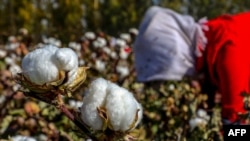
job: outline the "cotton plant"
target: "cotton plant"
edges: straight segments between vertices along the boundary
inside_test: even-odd
[[[56,107],[60,111],[78,127],[86,135],[91,138],[95,140],[95,138],[90,132],[83,123],[78,117],[78,111],[72,110],[65,105],[64,101],[66,97],[71,97],[74,91],[78,89],[85,80],[86,78],[86,71],[89,67],[80,67],[76,53],[70,48],[64,47],[57,47],[53,45],[46,45],[35,49],[27,54],[22,60],[21,65],[22,71],[15,75],[15,79],[21,87],[20,91],[23,91],[26,96],[32,97],[45,102]]]
[[[82,84],[86,77],[86,73],[85,72],[87,68],[85,67],[78,67],[78,60],[77,56],[73,50],[69,48],[59,48],[55,46],[51,45],[45,45],[44,47],[38,48],[31,52],[26,55],[23,59],[21,64],[22,72],[17,75],[19,81],[23,86],[31,91],[38,93],[43,93],[48,92],[54,90],[56,86],[57,88],[64,93],[70,94],[72,92],[77,89],[78,86]]]
[[[129,135],[129,132],[136,128],[136,127],[140,122],[142,118],[143,109],[140,103],[134,98],[133,94],[124,88],[121,87],[114,83],[103,78],[97,78],[91,82],[83,100],[83,104],[80,110],[81,112],[81,117],[84,122],[95,131],[102,131],[107,134],[99,136],[104,140],[118,140],[122,138],[125,140],[132,139],[133,137]]]
[[[142,118],[142,106],[140,105],[129,91],[107,80],[99,78],[92,82],[87,90],[88,94],[83,97],[83,101],[69,101],[68,105],[72,108],[68,108],[64,102],[64,98],[73,95],[73,92],[81,87],[87,76],[86,72],[89,67],[80,67],[77,54],[71,48],[63,47],[59,47],[49,44],[45,44],[38,48],[37,48],[25,55],[21,62],[21,71],[15,75],[16,82],[22,87],[18,88],[27,96],[32,97],[45,102],[56,107],[59,110],[77,126],[86,136],[94,141],[99,140],[111,139],[114,140],[122,138],[122,139],[127,140],[136,139],[130,134],[140,122]],[[93,133],[93,129],[98,131]],[[103,134],[100,134],[100,130]]]

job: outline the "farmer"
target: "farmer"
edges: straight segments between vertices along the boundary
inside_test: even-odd
[[[250,12],[247,12],[234,15],[223,15],[210,20],[202,19],[198,22],[195,22],[191,16],[186,15],[182,15],[169,9],[153,6],[146,13],[139,27],[139,33],[134,44],[135,61],[135,65],[137,76],[137,80],[141,82],[145,82],[172,80],[180,80],[184,77],[191,77],[200,76],[200,74],[205,74],[205,83],[210,84],[222,95],[222,116],[224,124],[233,123],[238,120],[238,115],[246,112],[243,102],[242,92],[249,92],[250,86],[250,40],[249,36],[250,32]]]

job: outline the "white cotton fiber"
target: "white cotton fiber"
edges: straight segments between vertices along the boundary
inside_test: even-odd
[[[112,126],[115,131],[121,130],[121,125],[123,121],[123,119],[125,115],[124,105],[123,100],[123,95],[127,93],[122,89],[117,86],[118,85],[113,84],[109,86],[107,92],[106,107],[108,116],[110,120]]]
[[[23,70],[23,74],[32,82],[39,85],[42,85],[48,82],[55,81],[58,77],[58,73],[59,71],[55,64],[51,61],[52,59],[52,55],[53,55],[48,48],[44,47],[46,48],[40,48],[33,51],[29,53],[23,58],[22,63],[21,65]]]
[[[133,122],[136,116],[137,107],[137,103],[136,101],[130,92],[126,92],[128,93],[126,94],[122,97],[124,105],[124,107],[123,107],[126,114],[123,118],[121,124],[121,130],[124,131],[128,130]]]
[[[74,81],[77,75],[78,65],[78,58],[74,51],[72,49],[68,48],[59,48],[52,45],[46,45],[44,46],[36,49],[30,52],[23,58],[22,63],[23,74],[32,82],[38,85],[42,85],[56,80],[59,79],[59,71],[63,71],[68,72],[68,81],[64,84],[69,84]]]
[[[106,96],[106,91],[109,82],[104,79],[100,78],[96,79],[97,80],[92,81],[89,87],[87,94],[84,98],[83,100],[83,104],[81,108],[81,115],[84,122],[85,123],[89,126],[93,128],[95,130],[101,130],[103,125],[103,122],[100,116],[98,115],[97,108],[98,107],[102,106],[105,100]]]
[[[54,57],[55,57],[56,64],[57,64],[59,69],[62,70],[69,71],[78,67],[78,58],[76,54],[72,49],[68,48],[60,48],[62,49],[58,49],[55,53]]]
[[[108,122],[109,126],[108,127],[115,131],[126,131],[134,129],[142,119],[142,109],[141,105],[137,102],[132,93],[131,93],[127,90],[124,88],[120,87],[114,83],[113,83],[102,78],[98,78],[92,82],[88,90],[87,94],[84,98],[84,100],[81,111],[83,121],[94,129],[97,130],[101,130],[103,122],[99,115],[98,116],[97,107],[101,107],[105,109],[106,109],[106,113],[108,118]],[[139,110],[138,114],[137,110]]]

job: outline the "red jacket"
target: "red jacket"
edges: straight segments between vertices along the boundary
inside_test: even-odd
[[[232,121],[236,120],[238,113],[246,112],[243,107],[243,98],[244,97],[240,96],[241,92],[249,92],[250,88],[250,12],[247,12],[234,15],[224,15],[208,21],[207,26],[208,24],[209,29],[208,31],[204,31],[208,41],[204,54],[203,58],[197,58],[197,67],[198,71],[205,68],[208,72],[210,80],[216,87],[217,85],[218,90],[222,95],[222,116]]]

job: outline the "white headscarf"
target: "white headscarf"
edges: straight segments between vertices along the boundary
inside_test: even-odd
[[[137,74],[137,80],[142,82],[156,80],[180,80],[186,75],[190,75],[194,74],[195,70],[195,64],[196,48],[197,36],[201,37],[202,42],[205,44],[206,40],[204,37],[201,27],[198,23],[196,23],[192,17],[187,15],[182,15],[169,9],[156,6],[152,6],[146,13],[142,22],[139,28],[139,33],[134,44],[135,62],[135,67]]]

